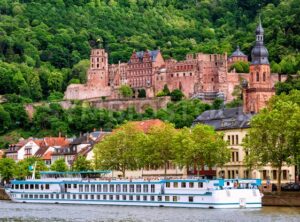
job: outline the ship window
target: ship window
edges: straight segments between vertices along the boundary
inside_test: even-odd
[[[43,195],[41,193],[39,196],[39,199],[43,199]],[[26,194],[25,197],[26,199]]]
[[[143,196],[143,200],[146,201],[147,201],[147,196]]]
[[[165,196],[165,201],[170,201],[170,197],[169,196]]]
[[[70,199],[70,194],[67,194],[67,199]]]
[[[101,192],[101,185],[98,184],[97,187],[97,192]]]
[[[29,196],[30,199],[33,199],[33,195],[31,193]]]
[[[77,184],[73,184],[73,188],[76,189],[77,188]]]
[[[88,194],[85,194],[84,199],[86,200],[90,199],[88,197]]]
[[[91,192],[95,192],[95,185],[91,185]]]
[[[170,182],[166,182],[166,187],[169,188],[170,188]]]
[[[127,192],[127,185],[123,185],[123,192]]]
[[[138,201],[140,201],[140,196],[138,194],[136,197],[137,202]]]
[[[100,200],[100,195],[97,195],[97,199]]]
[[[32,184],[30,184],[30,189],[34,189],[34,185]]]
[[[184,188],[186,187],[186,182],[181,182],[181,187]]]
[[[37,184],[35,184],[35,189],[38,190],[39,189],[39,185]]]
[[[25,199],[28,198],[28,194],[25,194],[24,197]],[[41,194],[40,196],[42,196]]]
[[[49,189],[49,184],[46,184],[45,187],[45,189]]]
[[[194,183],[193,182],[189,182],[189,187],[192,188],[194,187]]]
[[[121,192],[121,186],[122,185],[118,184],[116,186],[116,192]]]
[[[141,190],[141,185],[136,185],[136,192],[139,192],[140,194]]]
[[[73,194],[73,199],[76,200],[76,196],[77,195]]]
[[[35,199],[38,199],[38,195],[36,193],[34,196]]]
[[[25,189],[28,189],[28,184],[25,184]]]
[[[134,192],[134,185],[130,185],[130,192]]]
[[[68,184],[68,188],[71,189],[71,184]],[[47,188],[46,187],[46,189],[47,189]]]
[[[59,199],[59,194],[56,194],[56,199]],[[79,196],[81,196],[80,194]]]
[[[151,184],[151,192],[154,193],[155,191],[155,185],[153,184]]]
[[[110,186],[110,192],[114,192],[114,185],[112,183]]]
[[[120,198],[120,196],[118,195],[116,195],[116,200],[119,200]]]
[[[21,194],[21,198],[23,198],[23,194]]]
[[[151,201],[155,201],[155,197],[153,196],[151,196],[150,199]]]
[[[103,192],[108,192],[108,185],[106,184],[104,185],[103,186]]]
[[[65,198],[63,193],[62,195],[61,193],[61,199],[64,199]]]
[[[82,199],[82,195],[80,193],[79,198],[80,199]]]
[[[143,192],[147,193],[148,191],[148,185],[143,185]]]
[[[178,188],[178,182],[174,182],[173,186],[174,188]]]
[[[85,185],[85,192],[89,192],[89,185]]]
[[[79,185],[79,192],[83,192],[83,185]]]
[[[202,182],[198,182],[198,188],[203,188],[203,183]]]
[[[162,196],[158,196],[158,201],[162,201]]]
[[[189,202],[194,202],[194,200],[193,196],[189,196]]]
[[[90,195],[90,199],[93,200],[94,200],[94,195]]]
[[[126,195],[123,195],[122,198],[124,200],[126,200]]]
[[[19,185],[17,185],[19,184],[15,185],[15,189],[19,189]]]

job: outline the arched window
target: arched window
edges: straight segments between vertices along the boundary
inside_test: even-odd
[[[259,82],[259,73],[257,71],[256,76],[256,81]]]
[[[266,72],[264,72],[263,75],[263,81],[266,81]]]

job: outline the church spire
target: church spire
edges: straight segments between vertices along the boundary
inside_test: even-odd
[[[268,57],[268,51],[264,45],[264,29],[263,29],[260,16],[259,17],[259,23],[256,29],[256,43],[254,48],[253,48],[251,53],[252,61],[251,63],[255,65],[264,64],[269,64]]]

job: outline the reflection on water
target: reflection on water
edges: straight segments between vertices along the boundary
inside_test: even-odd
[[[219,221],[261,221],[265,222],[282,221],[300,221],[300,208],[265,207],[261,209],[199,209],[177,208],[134,207],[111,206],[77,205],[69,205],[33,204],[25,203],[27,204],[16,203],[5,201],[0,201],[0,221],[48,221],[73,221],[86,221],[131,222],[156,222],[160,221],[167,222],[178,222]]]

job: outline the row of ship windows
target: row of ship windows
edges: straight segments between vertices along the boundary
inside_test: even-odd
[[[143,189],[144,194],[149,192],[149,189],[148,184],[143,185],[143,186],[139,184],[136,185],[132,184],[129,185],[125,184],[122,185],[118,184],[117,185],[111,184],[109,185],[105,184],[103,185],[100,184],[96,185],[79,185],[79,192],[116,192],[114,191],[119,192],[134,192],[141,193]],[[151,183],[150,188],[151,192],[154,193],[155,191],[155,185]],[[71,188],[71,184],[68,184],[68,188]]]
[[[203,188],[203,182],[181,182],[180,185],[181,188],[195,188],[193,187]],[[169,188],[178,188],[179,186],[179,182],[166,182],[166,187]]]
[[[44,189],[48,190],[50,188],[49,184],[40,184],[42,185],[38,184],[14,184],[13,186],[12,184],[12,189],[27,189],[34,190],[32,189],[40,190],[44,190]]]
[[[163,201],[167,202],[171,201],[176,202],[180,201],[180,197],[178,196],[154,196],[126,195],[105,195],[83,194],[85,195],[79,194],[21,194],[21,199],[57,199],[78,200],[120,200],[127,201],[125,200],[134,201]],[[188,198],[188,202],[194,202],[194,198],[193,196],[189,196]]]

